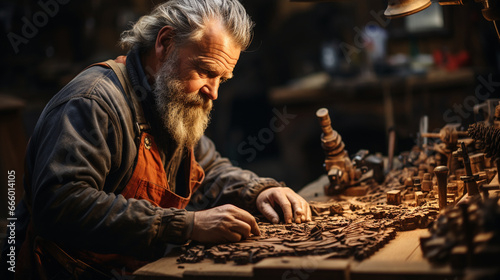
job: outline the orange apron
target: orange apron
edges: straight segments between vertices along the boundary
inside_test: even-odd
[[[135,167],[132,176],[121,194],[126,198],[144,199],[150,201],[153,205],[165,208],[171,207],[181,209],[185,208],[189,202],[192,195],[200,185],[204,178],[204,171],[195,159],[193,149],[188,152],[189,159],[187,168],[189,168],[187,197],[180,196],[170,190],[166,175],[154,137],[148,133],[149,127],[146,121],[139,101],[129,81],[125,67],[126,56],[121,56],[114,60],[110,60],[92,65],[91,66],[99,65],[113,69],[120,81],[127,97],[132,104],[131,110],[134,116],[136,134],[139,141]],[[21,249],[20,258],[27,257],[35,261],[41,279],[45,278],[48,272],[42,258],[49,256],[54,259],[71,274],[88,273],[93,274],[97,273],[96,277],[101,274],[110,276],[112,272],[121,273],[125,269],[130,272],[148,263],[132,257],[115,254],[100,254],[84,250],[80,251],[72,251],[69,255],[55,244],[47,240],[40,242],[35,242],[35,235],[30,224],[25,241]],[[26,252],[31,252],[31,256],[27,256]],[[30,251],[27,247],[35,248]]]
[[[168,184],[165,169],[162,163],[158,149],[153,136],[146,132],[149,127],[142,112],[142,108],[128,79],[124,65],[126,57],[120,56],[115,61],[109,60],[104,64],[113,69],[119,78],[126,93],[133,105],[133,110],[136,120],[136,127],[140,135],[140,141],[135,168],[132,176],[127,185],[121,193],[126,198],[146,199],[155,205],[164,208],[172,207],[182,209],[186,207],[190,200],[191,196],[201,184],[204,178],[204,172],[200,165],[195,160],[193,149],[189,149],[189,162],[188,191],[186,197],[180,196],[170,190]]]
[[[188,180],[189,184],[188,192],[186,197],[180,196],[173,192],[169,189],[165,171],[154,139],[150,134],[143,132],[140,141],[140,145],[137,157],[137,162],[132,176],[127,185],[121,194],[126,198],[146,199],[155,205],[164,208],[172,207],[182,209],[186,207],[190,200],[192,194],[200,185],[204,177],[204,172],[195,159],[193,150],[189,150],[189,176]]]

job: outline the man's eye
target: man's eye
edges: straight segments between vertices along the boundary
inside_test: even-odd
[[[199,70],[197,71],[199,76],[202,77],[209,77],[209,72],[204,70]]]
[[[211,71],[205,70],[200,70],[198,71],[200,76],[211,78],[215,78],[219,75]]]

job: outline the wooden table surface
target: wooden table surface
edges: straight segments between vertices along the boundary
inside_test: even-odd
[[[449,266],[435,267],[422,257],[419,238],[428,229],[419,229],[411,231],[398,232],[395,239],[391,241],[369,258],[360,262],[350,259],[327,259],[323,256],[286,257],[268,258],[255,264],[237,265],[233,263],[221,264],[215,264],[213,260],[207,259],[200,263],[188,263],[178,264],[176,260],[179,253],[173,252],[165,257],[142,267],[134,273],[135,279],[257,279],[261,280],[268,279],[291,279],[295,280],[316,279],[347,279],[354,280],[361,279],[372,280],[379,279],[383,280],[400,279],[452,279],[454,274]],[[303,188],[299,193],[308,201],[326,201],[330,198],[323,196],[323,185],[329,180],[324,176]]]

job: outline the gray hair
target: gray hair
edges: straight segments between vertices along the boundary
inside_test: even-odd
[[[249,46],[252,38],[252,30],[254,25],[244,8],[238,0],[171,0],[159,5],[148,15],[143,16],[135,23],[131,29],[124,31],[121,35],[120,45],[127,50],[133,47],[138,47],[140,51],[145,51],[154,46],[159,31],[165,26],[170,26],[175,30],[173,39],[177,45],[181,45],[191,40],[199,39],[203,33],[205,25],[209,20],[216,20],[220,21],[234,40],[234,42],[240,45],[243,51]]]

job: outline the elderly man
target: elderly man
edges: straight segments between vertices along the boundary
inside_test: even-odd
[[[25,184],[26,195],[16,210],[19,223],[17,238],[25,240],[19,252],[18,271],[22,277],[35,277],[30,272],[37,270],[50,276],[59,273],[94,277],[110,275],[113,269],[120,268],[130,270],[164,255],[168,244],[181,244],[189,240],[212,243],[235,242],[260,233],[255,219],[249,212],[259,211],[273,223],[278,223],[281,215],[285,223],[309,221],[311,216],[308,203],[293,191],[269,178],[261,178],[251,172],[234,167],[217,153],[212,142],[204,135],[213,101],[217,99],[219,85],[230,78],[241,53],[250,43],[252,23],[241,4],[236,0],[173,0],[160,5],[149,15],[143,17],[129,30],[122,34],[121,44],[129,50],[127,56],[94,65],[83,71],[50,101],[41,115],[27,149]]]

